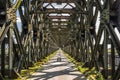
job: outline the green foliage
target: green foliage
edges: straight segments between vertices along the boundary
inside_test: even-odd
[[[0,74],[0,78],[4,80],[4,79],[1,73]]]
[[[39,69],[41,69],[43,64],[44,64],[50,60],[50,58],[51,58],[55,55],[57,51],[55,51],[55,52],[49,55],[43,59],[39,62],[34,63],[32,67],[30,67],[27,69],[21,70],[20,75],[21,76],[16,79],[13,80],[25,80],[29,77],[35,72]]]
[[[77,66],[78,70],[82,73],[84,73],[89,69],[87,68],[82,68],[82,66]]]
[[[87,80],[105,80],[100,72],[98,72],[95,68],[94,66],[92,69],[90,69],[85,67],[81,67],[85,64],[82,62],[78,62],[68,54],[64,52],[63,52],[68,59],[71,59],[69,60],[75,64],[77,69],[82,73],[85,74],[86,78],[87,76]]]

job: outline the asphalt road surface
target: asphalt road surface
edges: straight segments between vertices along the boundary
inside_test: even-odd
[[[87,80],[83,74],[82,74],[78,71],[77,70],[76,68],[75,70],[75,65],[69,61],[70,60],[66,58],[62,52],[62,51],[59,50],[57,54],[44,65],[43,65],[42,69],[38,70],[38,71],[31,75],[31,77],[26,80]]]

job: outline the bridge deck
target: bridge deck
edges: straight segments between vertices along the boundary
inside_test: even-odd
[[[32,75],[31,76],[28,80],[87,80],[83,74],[82,74],[78,71],[77,70],[76,68],[75,70],[75,65],[69,61],[70,60],[66,58],[63,53],[59,53],[59,51],[51,60],[44,65],[43,64],[43,68],[39,70]],[[59,57],[61,58],[61,61],[57,61],[58,56]]]

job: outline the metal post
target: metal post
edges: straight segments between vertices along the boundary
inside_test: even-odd
[[[31,66],[31,51],[32,53],[31,48],[31,39],[28,45],[28,58],[29,66]]]
[[[13,32],[13,28],[12,30],[13,25],[10,25],[9,34],[9,78],[12,78],[13,65],[13,37],[12,39]]]
[[[104,45],[103,53],[104,65],[104,76],[106,80],[108,77],[108,53],[107,49],[108,51],[107,46],[107,42],[108,36],[107,31],[104,27],[104,41],[103,45]]]
[[[5,76],[5,38],[2,42],[1,47],[1,73],[4,78]]]
[[[114,80],[113,75],[114,77],[115,69],[115,52],[114,45],[111,39],[111,59],[112,59],[111,63],[112,61],[111,65],[111,69],[112,69],[111,74],[112,76],[111,75],[112,79],[113,80]]]

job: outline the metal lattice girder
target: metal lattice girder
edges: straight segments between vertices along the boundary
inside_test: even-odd
[[[78,10],[78,11],[74,9],[59,9],[61,10],[57,9],[44,9],[43,11],[39,11],[39,10],[34,12],[30,12],[33,13],[38,14],[42,13],[46,14],[44,13],[65,13],[76,14],[74,13],[82,14],[86,14],[82,12]],[[87,12],[86,11],[86,13],[87,13]]]
[[[119,28],[119,17],[120,17],[119,13],[119,9],[120,8],[115,5],[119,5],[119,0],[64,0],[17,0],[14,2],[11,0],[0,0],[0,34],[1,54],[1,62],[2,64],[0,65],[2,69],[1,72],[4,78],[6,70],[5,65],[9,66],[9,71],[7,75],[11,78],[13,77],[12,73],[16,72],[20,72],[21,70],[22,69],[27,68],[33,64],[35,62],[43,58],[52,51],[58,49],[59,47],[70,53],[70,55],[74,57],[77,60],[85,63],[90,65],[86,66],[90,68],[94,67],[103,75],[105,79],[109,78],[110,75],[112,80],[118,80],[120,77],[120,64],[116,64],[115,62],[116,60],[116,56],[120,56],[120,41],[117,34],[116,35],[115,27],[120,33]],[[18,29],[19,25],[18,27],[16,20],[18,14],[21,21],[21,27],[22,31],[20,32]],[[61,8],[56,8],[57,5],[61,6],[63,4],[62,3],[66,4]],[[9,57],[9,62],[6,63],[6,57]],[[9,51],[9,54],[6,50],[5,52],[5,47]],[[100,24],[100,25],[97,24],[99,18]],[[108,59],[109,59],[113,62],[111,64]],[[111,45],[110,49],[106,46],[108,46]],[[98,31],[96,31],[96,28],[98,28]],[[110,74],[109,71],[113,71]],[[56,6],[53,4],[55,2]],[[5,5],[7,6],[2,6]],[[101,37],[103,36],[104,38]],[[6,47],[8,44],[7,48]]]
[[[70,2],[71,3],[75,1],[69,0],[45,0],[44,1],[44,4],[45,3],[58,3],[56,2],[63,3]],[[40,0],[39,0],[37,0],[41,2],[42,1],[44,0]],[[34,3],[34,0],[33,1]]]
[[[72,17],[68,16],[48,16],[49,19],[70,19]]]
[[[73,24],[77,22],[72,21],[47,21],[45,22],[39,22],[42,23],[64,23]]]

